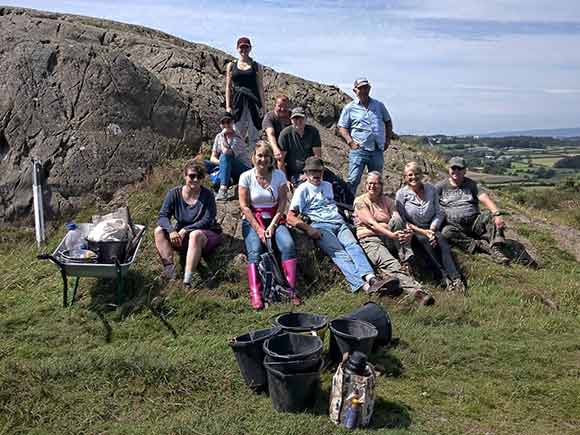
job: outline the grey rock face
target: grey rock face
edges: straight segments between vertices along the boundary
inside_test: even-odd
[[[32,204],[30,158],[42,159],[47,177],[47,204],[56,212],[77,209],[81,198],[111,199],[117,189],[141,179],[153,167],[172,157],[193,157],[204,143],[211,141],[218,130],[218,117],[224,106],[225,68],[231,56],[202,44],[191,43],[155,30],[103,20],[2,6],[0,13],[0,222],[30,216]],[[311,82],[265,68],[265,90],[269,108],[279,93],[289,95],[292,104],[306,106],[310,121],[321,130],[324,157],[337,172],[346,175],[348,150],[334,129],[340,110],[351,99],[335,87]],[[394,152],[390,159],[395,162],[403,156]]]
[[[82,196],[90,194],[106,200],[121,186],[140,180],[153,166],[172,156],[186,157],[195,155],[203,142],[211,140],[217,131],[217,118],[224,105],[223,97],[225,66],[232,58],[224,53],[201,44],[190,43],[157,31],[110,21],[7,7],[0,9],[0,131],[0,221],[30,215],[32,200],[30,174],[30,158],[42,159],[46,173],[50,204],[56,211],[74,207]],[[347,97],[336,88],[305,81],[267,69],[265,79],[268,99],[283,91],[310,104],[313,115],[324,124],[331,124]]]

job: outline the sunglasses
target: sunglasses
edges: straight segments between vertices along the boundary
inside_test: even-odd
[[[464,169],[464,168],[456,166],[452,166],[450,169],[453,171],[460,171]]]
[[[202,180],[203,178],[203,176],[199,174],[195,173],[189,173],[191,174],[187,174],[187,177],[193,180]]]

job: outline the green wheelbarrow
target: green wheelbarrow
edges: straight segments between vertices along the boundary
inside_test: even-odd
[[[69,289],[68,277],[75,277],[72,292],[72,297],[70,301],[71,306],[75,301],[80,277],[106,278],[115,279],[115,301],[118,306],[123,302],[124,296],[124,279],[129,269],[137,258],[145,230],[145,225],[133,225],[137,235],[129,244],[125,260],[121,263],[115,258],[113,263],[81,263],[72,261],[62,254],[66,251],[65,243],[66,235],[52,254],[43,254],[36,256],[40,260],[48,260],[54,264],[59,268],[63,282],[63,307],[67,307],[69,303],[68,293]],[[94,224],[83,223],[77,225],[81,232],[86,237]]]

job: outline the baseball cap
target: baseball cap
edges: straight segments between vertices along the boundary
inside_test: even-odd
[[[363,86],[370,86],[370,84],[367,78],[362,77],[358,77],[354,82],[354,83],[353,87],[356,88]]]
[[[292,109],[290,118],[297,117],[306,117],[305,112],[303,108],[299,106]]]
[[[457,156],[451,158],[448,163],[448,167],[450,168],[455,166],[456,167],[465,168],[466,166],[465,159],[462,157]]]
[[[311,170],[320,170],[318,171],[324,170],[324,165],[323,160],[318,157],[314,156],[312,156],[307,158],[305,162],[304,169],[305,172]]]
[[[251,43],[249,38],[244,36],[241,36],[237,41],[236,47],[238,48],[243,45],[247,45],[247,46],[251,47]]]
[[[222,112],[219,119],[220,119],[220,123],[226,120],[233,120],[233,115],[229,112]]]

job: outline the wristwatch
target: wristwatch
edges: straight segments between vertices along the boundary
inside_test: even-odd
[[[495,211],[494,213],[491,214],[494,216],[501,216],[502,214],[502,212],[498,210],[499,211]]]

